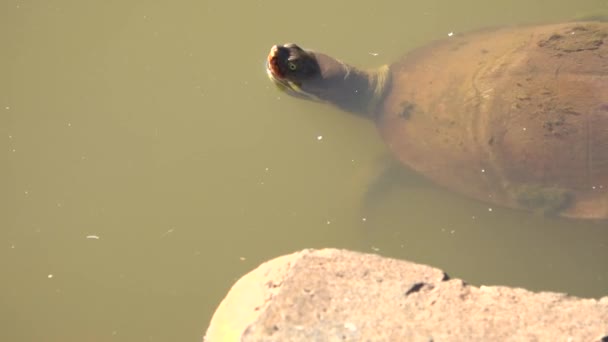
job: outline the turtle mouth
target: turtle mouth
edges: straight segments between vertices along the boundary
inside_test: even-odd
[[[279,48],[276,44],[271,49],[269,54],[267,58],[267,62],[266,64],[268,76],[272,79],[284,79],[284,74],[282,73],[278,64],[278,60]]]

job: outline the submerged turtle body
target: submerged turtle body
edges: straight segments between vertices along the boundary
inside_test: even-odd
[[[294,95],[332,103],[345,110],[368,115],[375,121],[381,134],[396,157],[403,163],[441,185],[476,199],[509,207],[550,212],[569,217],[608,219],[608,22],[577,22],[561,24],[482,31],[444,40],[414,51],[389,67],[369,72],[362,71],[322,54],[303,50],[292,44],[273,47],[268,62],[268,75],[278,86]]]

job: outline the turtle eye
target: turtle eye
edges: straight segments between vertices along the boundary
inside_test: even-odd
[[[289,61],[288,66],[291,71],[295,71],[297,68],[296,64],[292,63],[294,62],[290,62]]]

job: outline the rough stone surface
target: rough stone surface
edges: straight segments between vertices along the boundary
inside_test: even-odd
[[[214,315],[205,337],[205,342],[253,341],[483,341],[608,341],[608,296],[598,300],[571,297],[563,294],[546,292],[534,293],[523,289],[494,286],[471,286],[458,279],[450,279],[443,271],[425,265],[343,250],[327,249],[323,250],[306,250],[268,261],[237,281]]]

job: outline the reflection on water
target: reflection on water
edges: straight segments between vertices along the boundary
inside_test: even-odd
[[[307,2],[296,18],[278,1],[241,3],[186,1],[163,7],[141,2],[92,4],[11,2],[0,5],[2,49],[0,95],[1,170],[0,261],[3,272],[0,341],[146,341],[195,340],[200,338],[216,305],[237,277],[267,258],[309,247],[343,247],[431,264],[476,284],[502,284],[598,297],[608,294],[608,231],[604,224],[543,218],[463,199],[404,171],[407,179],[385,190],[372,205],[361,206],[364,192],[378,171],[378,157],[387,153],[372,124],[321,105],[294,100],[279,94],[267,80],[261,64],[271,44],[293,41],[322,50],[364,67],[390,62],[409,49],[446,34],[485,26],[558,20],[608,10],[604,1],[565,2],[548,7],[519,1],[497,4],[474,0],[457,4],[443,0],[434,2],[324,3]]]

